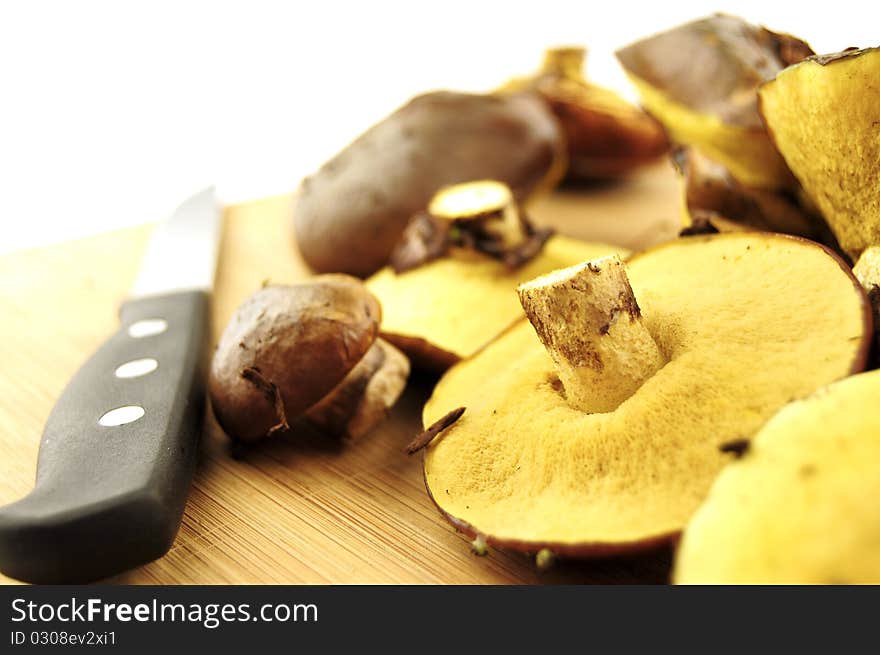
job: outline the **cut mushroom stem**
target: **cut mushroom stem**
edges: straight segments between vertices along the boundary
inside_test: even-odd
[[[616,255],[587,262],[539,277],[520,286],[517,291],[525,313],[554,362],[568,402],[573,407],[589,413],[611,412],[628,398],[665,363],[664,358],[642,319],[640,309],[628,280],[623,263]]]
[[[494,180],[479,180],[445,187],[436,193],[431,202],[428,209],[429,214],[441,220],[461,222],[476,221],[487,235],[496,238],[505,247],[516,245],[525,239],[526,235],[523,223],[511,189],[504,184]]]
[[[577,46],[569,46],[565,47],[552,48],[545,51],[542,63],[542,72],[545,74],[552,74],[571,79],[583,79],[583,69],[585,61],[586,52],[585,48]]]

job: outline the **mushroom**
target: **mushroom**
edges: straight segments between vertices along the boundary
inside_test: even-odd
[[[803,206],[796,194],[785,191],[775,191],[749,187],[737,181],[724,166],[712,160],[695,148],[681,148],[674,153],[673,160],[682,177],[685,212],[685,229],[706,220],[719,231],[742,230],[754,230],[778,232],[802,236],[825,243],[833,241],[821,217]]]
[[[302,183],[293,216],[294,239],[306,262],[317,272],[341,272],[367,277],[386,264],[391,251],[413,214],[426,208],[433,194],[442,186],[483,178],[497,179],[512,187],[518,200],[524,201],[539,191],[554,187],[564,172],[565,139],[553,114],[539,98],[530,93],[499,96],[445,92],[435,92],[418,96],[364,133]]]
[[[706,499],[685,528],[677,556],[674,581],[685,584],[880,584],[880,510],[877,505],[880,488],[880,413],[873,409],[880,394],[880,371],[872,371],[839,381],[783,408],[758,432],[743,455],[728,465],[718,476]]]
[[[213,357],[208,384],[213,411],[220,425],[233,440],[250,443],[289,428],[300,416],[330,435],[358,439],[382,419],[404,389],[409,371],[409,361],[391,345],[377,338],[381,316],[380,304],[359,280],[343,275],[322,275],[301,284],[265,286],[248,298],[237,310],[225,330]]]
[[[637,89],[643,104],[664,126],[674,142],[699,147],[707,155],[727,168],[736,179],[749,186],[768,189],[791,188],[794,182],[790,171],[768,136],[757,110],[757,87],[787,66],[814,53],[806,43],[794,37],[751,25],[734,16],[716,14],[647,38],[621,49],[616,55]]]
[[[677,239],[634,256],[624,267],[617,258],[603,258],[558,271],[522,285],[518,291],[530,323],[523,320],[476,355],[452,368],[440,381],[424,409],[423,422],[428,427],[452,408],[467,408],[426,446],[424,468],[427,490],[444,516],[468,536],[482,535],[489,545],[533,552],[546,548],[559,555],[586,556],[632,551],[668,541],[679,533],[729,456],[718,449],[724,443],[752,436],[783,404],[864,367],[869,340],[870,317],[864,294],[848,267],[832,252],[808,240],[776,234],[736,232]]]
[[[880,48],[869,48],[810,58],[784,70],[760,88],[760,107],[772,139],[808,195],[821,211],[843,250],[855,261],[866,246],[880,245],[880,193],[876,184],[880,173],[880,138],[877,133],[880,122],[880,95],[877,90],[877,81],[880,76]]]
[[[642,165],[654,161],[669,150],[669,144],[664,129],[656,120],[612,91],[588,82],[584,75],[585,48],[581,47],[561,47],[548,49],[545,53],[541,69],[532,76],[510,80],[500,92],[533,91],[541,96],[559,120],[566,137],[568,156],[566,180],[575,182],[621,177]]]
[[[607,245],[587,243],[557,235],[553,236],[545,229],[532,227],[507,188],[496,181],[484,180],[442,188],[430,202],[428,213],[417,214],[411,225],[415,234],[412,239],[405,239],[392,254],[392,261],[399,263],[405,258],[407,266],[400,267],[401,273],[388,266],[367,280],[367,286],[383,305],[382,337],[405,351],[415,365],[432,370],[444,370],[460,359],[471,356],[520,319],[521,311],[515,292],[517,285],[542,273],[590,258],[616,252],[624,254],[623,249]]]
[[[865,248],[853,268],[853,273],[861,284],[867,295],[872,311],[874,335],[870,364],[869,368],[877,368],[880,363],[880,245]]]

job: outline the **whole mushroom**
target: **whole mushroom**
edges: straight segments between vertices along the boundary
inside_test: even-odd
[[[300,284],[266,286],[252,295],[239,307],[226,328],[211,362],[208,389],[214,413],[223,430],[235,441],[254,442],[288,428],[301,417],[334,436],[358,438],[380,421],[402,392],[409,373],[409,361],[391,345],[377,338],[382,314],[378,300],[357,279],[343,275],[324,275]]]
[[[558,47],[546,50],[540,71],[530,76],[511,80],[501,88],[501,92],[532,91],[541,96],[559,120],[566,137],[568,157],[566,181],[575,182],[618,178],[626,175],[640,166],[655,161],[669,150],[669,142],[662,126],[653,118],[612,91],[589,82],[584,74],[585,47]]]
[[[561,129],[551,111],[533,93],[500,96],[437,91],[416,97],[364,133],[302,183],[292,219],[295,241],[306,262],[317,272],[340,272],[366,277],[385,265],[391,252],[413,214],[426,208],[433,194],[442,186],[483,178],[497,179],[509,185],[521,202],[537,192],[555,186],[564,171],[565,143]]]

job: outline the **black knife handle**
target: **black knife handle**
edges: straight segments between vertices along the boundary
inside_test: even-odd
[[[47,420],[39,451],[35,489],[21,500],[0,509],[0,570],[11,578],[38,583],[80,583],[107,577],[160,557],[169,549],[178,530],[195,465],[204,405],[202,358],[208,322],[208,297],[202,291],[188,291],[127,301],[120,309],[121,328],[78,371],[65,388]],[[123,407],[142,407],[143,415],[128,423],[111,425],[138,415],[140,411],[123,410],[102,419],[109,411]]]

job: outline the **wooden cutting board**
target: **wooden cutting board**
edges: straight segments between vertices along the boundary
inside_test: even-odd
[[[431,391],[432,379],[417,374],[388,420],[357,444],[341,445],[310,433],[279,437],[238,460],[229,455],[228,441],[208,414],[197,474],[179,534],[171,551],[158,561],[112,579],[120,583],[500,583],[661,582],[668,578],[669,551],[627,558],[590,562],[560,562],[546,573],[538,573],[530,557],[492,550],[486,558],[472,555],[467,540],[442,520],[424,491],[420,457],[406,457],[401,449],[420,428],[420,408]],[[42,427],[57,395],[81,363],[117,328],[116,310],[133,280],[152,226],[142,226],[72,242],[0,256],[0,503],[5,504],[25,495],[31,488]],[[664,164],[646,170],[625,183],[555,193],[538,201],[530,212],[538,223],[551,224],[570,235],[637,248],[673,237],[679,226],[680,198],[674,172]],[[297,281],[309,275],[290,237],[289,221],[293,197],[282,196],[227,208],[214,298],[212,347],[238,303],[267,280],[280,283]]]

